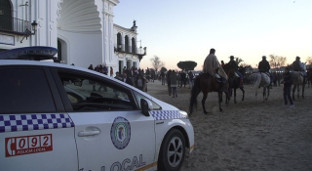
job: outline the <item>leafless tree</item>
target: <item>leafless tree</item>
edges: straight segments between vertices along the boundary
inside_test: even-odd
[[[269,62],[271,67],[274,68],[280,68],[281,66],[285,66],[286,62],[286,57],[279,56],[275,55],[270,55],[270,59]]]
[[[152,63],[152,67],[156,70],[154,71],[158,71],[158,69],[164,66],[164,64],[160,59],[158,56],[154,56],[154,57],[150,59]]]

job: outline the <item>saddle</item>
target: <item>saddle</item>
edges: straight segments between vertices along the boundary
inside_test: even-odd
[[[226,79],[220,75],[218,74],[215,75],[217,76],[212,76],[211,74],[207,73],[200,73],[201,76],[205,78],[216,78],[216,81],[219,83],[226,83]],[[219,75],[219,79],[218,77]]]

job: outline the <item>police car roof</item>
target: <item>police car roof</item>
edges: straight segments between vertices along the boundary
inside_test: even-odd
[[[41,60],[54,59],[55,54],[57,53],[57,49],[52,47],[40,46],[34,46],[32,47],[28,47],[18,48],[2,52],[0,52],[0,59],[14,59],[33,60]]]

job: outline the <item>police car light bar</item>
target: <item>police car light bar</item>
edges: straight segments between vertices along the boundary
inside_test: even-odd
[[[59,51],[57,49],[52,47],[38,46],[34,46],[32,47],[28,47],[18,48],[2,52],[0,52],[0,59],[20,59],[37,60],[41,60],[54,59],[55,54]]]

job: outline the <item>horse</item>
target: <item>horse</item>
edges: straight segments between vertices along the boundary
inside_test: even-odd
[[[194,84],[191,90],[191,96],[189,110],[189,114],[191,115],[193,111],[193,107],[197,105],[197,97],[201,91],[202,93],[203,91],[202,105],[204,113],[204,114],[208,114],[207,110],[206,112],[205,104],[208,94],[208,92],[216,92],[218,93],[218,97],[219,107],[220,112],[224,111],[223,110],[221,107],[222,97],[222,93],[223,91],[226,95],[226,104],[228,104],[229,95],[228,90],[228,83],[222,83],[223,85],[221,88],[219,85],[220,83],[218,83],[216,78],[212,76],[207,73],[202,73],[195,77]]]
[[[255,95],[256,97],[258,93],[258,89],[262,87],[263,87],[263,100],[266,101],[267,101],[270,93],[270,77],[268,73],[260,72],[255,72],[251,74],[251,78],[252,76],[255,80],[254,87],[256,90]]]
[[[238,89],[239,88],[242,92],[242,101],[244,101],[245,91],[243,85],[243,83],[240,77],[236,76],[235,70],[232,68],[230,68],[227,64],[225,65],[224,66],[224,70],[228,76],[229,78],[228,77],[229,87],[229,92],[230,96],[229,97],[233,96],[232,95],[232,90],[234,90],[234,101],[235,105],[237,103],[236,98],[236,89]]]
[[[292,71],[291,73],[291,77],[293,81],[292,98],[294,101],[295,99],[295,92],[297,89],[297,96],[299,99],[300,85],[301,87],[302,93],[301,95],[303,99],[304,97],[304,93],[305,83],[303,73],[299,71]]]

